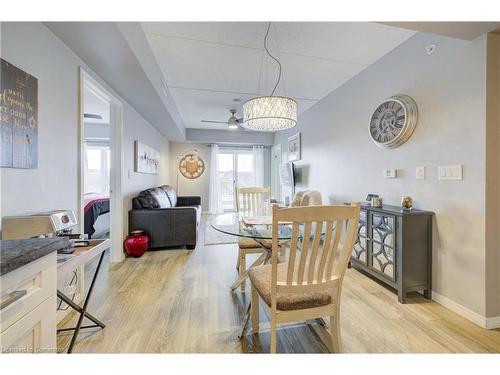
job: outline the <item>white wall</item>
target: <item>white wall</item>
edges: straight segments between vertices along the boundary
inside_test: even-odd
[[[211,150],[208,144],[176,142],[170,142],[170,177],[171,185],[176,189],[179,196],[201,196],[202,200],[202,211],[208,211],[210,172],[210,157]],[[196,149],[199,155],[203,159],[205,166],[205,171],[198,179],[188,179],[182,176],[178,171],[179,155],[183,155],[193,150]]]
[[[78,67],[86,65],[41,23],[2,23],[2,57],[38,79],[39,123],[39,143],[38,168],[29,170],[15,169],[2,169],[2,216],[57,209],[72,209],[76,211],[79,204],[77,185]],[[124,171],[122,185],[125,209],[130,208],[131,197],[143,189],[168,182],[168,140],[146,121],[126,102],[122,100],[124,109],[123,124]],[[140,174],[133,172],[133,143],[136,138],[161,152],[162,169],[159,175]],[[87,69],[89,73],[112,92],[115,96],[120,97],[94,73]],[[127,224],[128,216],[124,214],[124,228],[128,231]]]
[[[483,317],[485,313],[485,82],[486,38],[481,37],[471,42],[425,34],[417,34],[333,92],[299,117],[298,126],[290,131],[275,134],[275,142],[282,144],[283,160],[286,160],[286,138],[300,130],[302,136],[302,160],[296,164],[301,171],[303,180],[298,190],[305,187],[321,191],[325,201],[338,203],[364,199],[368,193],[379,193],[386,203],[399,205],[401,195],[413,196],[416,207],[435,211],[433,259],[433,290]],[[377,147],[369,137],[368,126],[371,115],[381,101],[395,94],[407,94],[414,98],[419,108],[419,119],[414,135],[405,145],[393,150],[384,150]],[[437,181],[437,166],[451,164],[464,164],[464,181]],[[384,179],[381,171],[385,168],[397,168],[399,177],[395,179]],[[415,180],[415,166],[426,166],[426,180]],[[436,43],[437,49],[433,55],[426,55],[423,48],[430,43]]]
[[[87,139],[91,139],[108,140],[109,142],[110,134],[110,125],[108,124],[94,123],[85,123],[84,126],[84,138]]]
[[[211,149],[207,143],[170,142],[170,179],[172,186],[176,187],[178,180],[178,195],[193,195],[202,197],[202,208],[204,212],[208,211],[210,176],[210,161]],[[205,164],[205,173],[197,179],[190,180],[182,176],[178,171],[179,155],[183,155],[192,149],[196,149],[203,160]],[[271,163],[270,148],[266,148],[264,152],[264,186],[270,186],[270,167]]]
[[[122,191],[125,200],[124,211],[125,220],[124,221],[124,233],[128,233],[128,212],[132,206],[132,199],[140,191],[148,188],[158,186],[169,183],[169,141],[159,133],[157,129],[144,120],[131,106],[124,107],[124,128],[123,145],[125,158],[124,159],[124,167]],[[143,143],[155,149],[160,152],[160,173],[156,175],[134,172],[134,140],[139,140]]]

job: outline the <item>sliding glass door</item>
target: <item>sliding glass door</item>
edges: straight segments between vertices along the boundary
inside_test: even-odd
[[[234,210],[234,169],[235,171],[234,155],[227,153],[219,153],[217,156],[218,164],[218,168],[219,198],[219,207],[222,207],[224,211],[229,211]]]
[[[218,166],[219,194],[220,205],[224,211],[236,211],[235,200],[235,193],[236,187],[248,187],[255,186],[255,160],[252,150],[246,149],[221,149],[217,156]]]

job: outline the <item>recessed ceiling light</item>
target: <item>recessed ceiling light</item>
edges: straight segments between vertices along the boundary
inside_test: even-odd
[[[437,47],[435,44],[429,44],[429,45],[425,47],[425,50],[426,54],[430,55],[434,53]]]

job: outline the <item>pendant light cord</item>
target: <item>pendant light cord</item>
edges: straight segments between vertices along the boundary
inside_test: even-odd
[[[267,53],[272,59],[276,61],[279,67],[279,70],[278,79],[272,91],[270,96],[273,96],[275,91],[279,84],[281,79],[282,69],[281,63],[271,54],[267,47],[267,40],[269,33],[271,25],[271,22],[268,22],[268,23],[264,40],[264,48]]]

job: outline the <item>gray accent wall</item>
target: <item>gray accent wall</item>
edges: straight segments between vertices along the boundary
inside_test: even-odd
[[[78,67],[82,67],[118,98],[118,93],[113,90],[42,23],[15,23],[3,22],[1,26],[2,57],[13,64],[35,76],[38,80],[39,122],[39,141],[38,168],[29,170],[17,169],[2,169],[1,204],[3,216],[58,209],[71,209],[76,211],[80,201],[77,193],[78,139]],[[124,165],[122,185],[124,204],[124,229],[128,233],[127,212],[131,205],[131,198],[141,190],[149,187],[168,183],[168,140],[130,105],[123,99],[123,147]],[[161,152],[161,173],[157,175],[134,173],[134,140],[139,140]]]
[[[486,237],[486,317],[500,316],[500,201],[500,78],[500,34],[488,34],[487,86],[487,98],[486,165]]]
[[[434,211],[433,276],[433,290],[438,301],[461,305],[464,313],[474,318],[486,316],[485,288],[485,144],[486,92],[486,36],[467,41],[420,33],[414,36],[333,92],[299,117],[298,125],[293,129],[275,134],[275,143],[282,143],[283,160],[286,160],[287,137],[301,131],[302,141],[302,160],[296,163],[302,178],[297,189],[316,189],[322,193],[324,202],[339,203],[364,200],[368,192],[380,194],[386,203],[399,205],[401,196],[408,195],[414,197],[415,207]],[[384,150],[376,146],[369,137],[368,127],[371,114],[383,100],[395,94],[408,94],[416,101],[419,111],[419,119],[415,132],[408,142],[397,149]],[[438,165],[464,164],[464,181],[438,181]],[[397,168],[398,178],[385,180],[381,171],[386,168]],[[426,166],[426,179],[421,181],[415,178],[416,166]],[[437,50],[430,56],[423,49],[431,43],[437,44]]]

